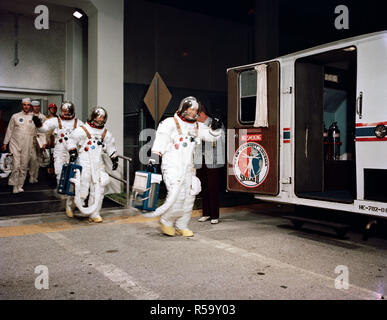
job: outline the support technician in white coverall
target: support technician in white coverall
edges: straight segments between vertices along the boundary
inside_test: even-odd
[[[22,111],[17,113],[13,114],[10,120],[1,150],[6,151],[7,146],[9,143],[9,150],[13,157],[12,171],[8,181],[9,185],[13,186],[13,193],[19,193],[24,191],[23,186],[26,178],[28,165],[30,158],[31,149],[33,144],[32,141],[35,134],[35,127],[32,121],[32,114],[30,113],[31,103],[31,98],[24,98],[22,101]]]
[[[103,221],[100,215],[100,211],[104,196],[104,189],[111,179],[105,171],[105,166],[102,156],[104,152],[109,156],[112,162],[112,170],[116,170],[118,165],[118,157],[116,153],[115,140],[111,133],[104,127],[107,120],[107,113],[105,109],[101,107],[96,107],[91,110],[91,113],[86,123],[72,132],[67,143],[67,148],[70,154],[70,162],[77,162],[82,168],[81,174],[74,179],[75,189],[75,203],[81,212],[89,215],[89,221],[98,223]],[[87,208],[83,207],[85,200],[89,194],[88,204]]]
[[[59,181],[63,164],[69,163],[69,154],[66,145],[72,131],[83,124],[83,122],[75,117],[75,108],[73,103],[69,101],[65,101],[61,104],[59,117],[52,117],[48,119],[42,124],[39,118],[32,117],[38,131],[44,133],[52,131],[55,137],[54,158],[54,167],[58,184]],[[69,196],[66,201],[66,213],[68,217],[72,218],[74,214],[73,213],[75,206],[73,202],[73,197]]]
[[[167,235],[172,236],[176,234],[188,237],[193,236],[193,232],[188,227],[191,215],[195,197],[201,190],[200,181],[196,176],[196,172],[193,161],[194,157],[195,146],[203,141],[215,141],[221,137],[220,122],[216,121],[212,121],[211,128],[203,123],[196,121],[199,111],[199,103],[195,97],[190,96],[183,99],[175,115],[166,119],[159,124],[152,150],[152,156],[150,160],[150,166],[156,166],[162,156],[161,172],[168,191],[166,200],[164,204],[156,209],[154,213],[148,214],[144,214],[145,217],[160,216],[160,223],[162,232]]]
[[[36,130],[33,140],[33,145],[31,149],[31,153],[29,167],[29,176],[30,174],[29,182],[32,184],[38,182],[39,171],[42,161],[42,153],[45,149],[47,145],[47,140],[45,134],[40,133]],[[31,102],[32,112],[33,117],[38,117],[42,123],[47,118],[40,111],[40,102],[36,100]]]

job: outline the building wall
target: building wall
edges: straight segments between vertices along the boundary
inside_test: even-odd
[[[145,84],[150,83],[156,71],[160,73],[167,86],[207,90],[226,91],[226,68],[247,63],[247,25],[240,23],[165,6],[142,0],[125,1],[125,68],[124,76],[125,82]]]
[[[0,11],[0,86],[3,87],[65,91],[65,85],[66,43],[66,23],[50,22],[48,30],[37,30],[34,26],[34,21],[32,17],[19,16],[18,46],[19,63],[14,67],[15,38],[14,23],[14,16],[8,12]]]

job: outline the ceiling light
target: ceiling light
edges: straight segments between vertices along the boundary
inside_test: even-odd
[[[352,51],[356,50],[356,47],[353,46],[343,49],[345,51]]]
[[[79,19],[84,15],[78,11],[74,11],[73,16]]]

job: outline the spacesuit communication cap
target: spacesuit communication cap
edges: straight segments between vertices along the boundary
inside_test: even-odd
[[[57,110],[57,105],[55,103],[51,103],[51,105],[50,103],[48,108],[50,109],[54,109],[54,113],[56,114]]]
[[[97,128],[103,128],[106,123],[108,117],[107,112],[103,107],[94,107],[91,111],[88,120],[87,120],[89,124],[90,125]]]
[[[75,111],[74,104],[70,101],[63,101],[60,108],[60,118],[64,120],[70,120],[74,118],[75,116]]]
[[[190,96],[181,100],[178,110],[178,113],[183,117],[190,120],[196,120],[197,116],[198,118],[199,108],[199,103],[195,97],[191,96]],[[192,117],[192,116],[188,114],[188,110],[191,109],[189,110],[194,110],[196,111],[196,115]]]

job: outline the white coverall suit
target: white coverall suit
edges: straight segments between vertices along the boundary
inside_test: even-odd
[[[105,171],[105,165],[103,161],[102,154],[105,152],[109,157],[116,153],[115,141],[111,133],[104,128],[100,129],[92,127],[87,123],[82,126],[89,132],[90,138],[82,127],[79,127],[72,132],[67,143],[67,150],[77,149],[78,153],[77,164],[81,165],[82,169],[80,179],[80,197],[83,202],[89,194],[88,207],[93,205],[95,201],[98,201],[98,205],[94,211],[90,213],[90,218],[93,219],[100,217],[100,208],[101,210],[104,194],[104,187],[111,181],[108,175]],[[95,192],[99,189],[98,194]],[[99,187],[96,189],[98,183]]]
[[[82,121],[76,118],[69,120],[63,120],[58,117],[53,117],[46,120],[41,127],[37,129],[39,132],[46,133],[52,131],[55,137],[54,158],[54,165],[56,177],[58,182],[59,182],[60,177],[63,164],[68,163],[69,161],[69,154],[66,146],[70,135],[73,130],[79,126],[84,125]]]
[[[4,141],[4,144],[9,144],[9,149],[13,156],[13,168],[8,183],[9,185],[23,187],[27,173],[28,164],[31,156],[31,149],[33,146],[33,139],[36,132],[34,124],[32,120],[32,113],[27,113],[23,112],[15,113],[10,119],[6,134]]]
[[[38,175],[40,166],[42,161],[41,148],[44,144],[47,144],[46,134],[39,133],[36,129],[35,137],[34,135],[33,141],[33,145],[31,149],[30,161],[29,165],[30,183],[34,183],[38,182]],[[46,119],[46,118],[43,114],[39,112],[38,114],[32,113],[32,116],[37,116],[43,123]]]
[[[170,227],[176,227],[176,231],[189,230],[188,225],[191,215],[195,197],[200,191],[200,182],[196,177],[196,172],[193,161],[195,148],[196,144],[200,144],[202,140],[212,142],[218,140],[221,132],[219,129],[214,131],[202,122],[190,122],[182,120],[175,112],[174,117],[167,118],[159,124],[152,149],[152,153],[158,153],[162,155],[162,162],[161,169],[164,181],[168,191],[167,198],[164,204],[155,210],[155,215],[160,215],[160,223],[165,226]],[[192,189],[195,183],[197,188]],[[180,130],[176,124],[177,120]]]

